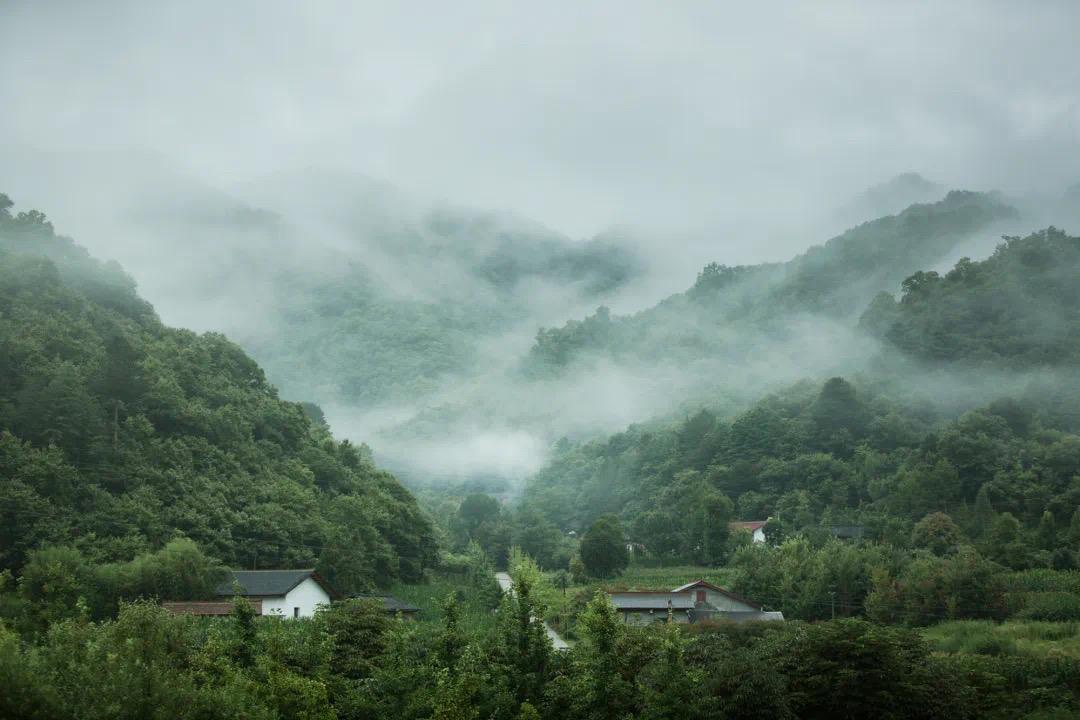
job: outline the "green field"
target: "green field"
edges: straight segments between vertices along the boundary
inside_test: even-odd
[[[1007,621],[1002,623],[986,620],[971,620],[942,623],[925,629],[921,634],[937,652],[991,655],[1029,655],[1041,657],[1064,656],[1080,659],[1080,622]]]

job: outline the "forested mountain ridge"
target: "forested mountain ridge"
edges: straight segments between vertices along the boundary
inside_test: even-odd
[[[600,237],[578,242],[538,223],[509,214],[461,208],[415,197],[388,184],[353,174],[309,170],[264,180],[233,195],[189,189],[190,201],[181,194],[137,196],[132,214],[139,235],[168,254],[175,245],[186,250],[179,263],[181,282],[161,276],[159,259],[129,248],[139,264],[129,269],[156,290],[166,286],[169,310],[178,302],[196,309],[178,308],[177,314],[200,324],[220,306],[243,308],[225,314],[220,326],[260,362],[286,396],[369,409],[376,405],[413,402],[459,378],[481,372],[486,360],[481,346],[526,326],[530,333],[550,306],[564,314],[603,301],[645,271],[641,259],[613,237]]]
[[[915,204],[936,202],[946,194],[946,187],[931,181],[916,172],[905,172],[868,188],[854,197],[834,213],[838,221],[847,221],[848,225],[861,223],[866,219],[898,214],[904,209]]]
[[[888,293],[877,297],[861,318],[860,325],[907,355],[927,361],[1019,368],[1080,364],[1080,240],[1052,227],[1024,238],[1007,236],[991,257],[979,262],[964,257],[946,274],[919,271],[904,281],[899,303]]]
[[[1018,214],[997,195],[953,190],[940,202],[913,205],[897,215],[866,222],[785,263],[730,267],[713,263],[704,268],[691,288],[633,316],[613,317],[604,307],[583,321],[570,321],[561,328],[541,328],[523,366],[529,374],[545,376],[556,374],[576,360],[595,356],[656,361],[675,357],[693,359],[716,352],[731,352],[732,328],[783,338],[794,318],[817,316],[847,322],[854,319],[875,293],[895,287],[911,273],[941,261],[972,236],[999,221],[1014,219]]]
[[[362,404],[408,401],[438,389],[450,377],[474,374],[484,357],[479,346],[526,322],[537,307],[531,298],[560,294],[565,302],[602,299],[641,272],[636,258],[621,248],[599,239],[577,244],[536,230],[504,228],[496,220],[445,212],[427,214],[413,226],[395,228],[378,238],[395,269],[388,277],[380,277],[379,268],[342,253],[342,268],[331,273],[282,273],[272,280],[281,299],[267,320],[276,330],[251,336],[245,344],[273,370],[291,392],[331,397],[343,402]]]
[[[904,547],[917,520],[936,511],[950,514],[971,540],[986,539],[985,554],[1017,569],[1046,563],[1052,541],[1040,546],[1022,541],[1023,528],[1069,525],[1080,503],[1080,359],[1076,351],[1080,240],[1052,228],[1023,238],[1009,237],[982,263],[963,258],[945,276],[923,270],[905,279],[900,302],[883,293],[862,315],[861,326],[885,338],[880,358],[850,380],[807,381],[766,397],[732,419],[704,409],[680,422],[638,424],[605,440],[565,447],[526,487],[525,507],[579,530],[607,512],[620,515],[633,540],[660,554],[716,562],[725,551],[722,543],[706,542],[710,532],[723,536],[727,518],[783,518],[773,526],[792,532],[830,525],[862,524],[870,536]],[[1005,513],[1017,524],[1009,538],[988,539],[994,511]],[[975,372],[996,372],[982,381]]]
[[[100,264],[68,239],[57,235],[43,214],[32,211],[12,215],[10,199],[0,194],[0,454],[0,569],[20,569],[29,551],[44,545],[69,544],[91,563],[127,561],[157,549],[178,535],[193,539],[210,558],[235,567],[315,566],[343,592],[419,576],[434,560],[433,531],[410,494],[391,475],[374,467],[367,449],[334,440],[325,426],[311,420],[298,404],[281,401],[260,367],[237,346],[215,332],[201,335],[164,326],[118,266]]]

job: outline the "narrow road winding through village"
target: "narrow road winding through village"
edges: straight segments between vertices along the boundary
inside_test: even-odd
[[[547,634],[556,650],[565,650],[569,648],[568,644],[561,636],[545,623],[545,627]],[[506,593],[511,593],[513,581],[509,574],[505,572],[496,572],[495,577],[501,588]]]

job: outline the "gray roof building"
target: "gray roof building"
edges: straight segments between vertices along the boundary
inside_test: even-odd
[[[608,594],[615,609],[622,615],[624,623],[641,625],[656,622],[666,622],[669,617],[676,623],[694,623],[708,620],[742,622],[783,620],[783,613],[763,611],[760,605],[727,590],[702,580],[696,580],[669,591],[654,590],[646,591],[628,591],[610,590]]]
[[[239,595],[246,597],[273,597],[286,595],[293,589],[309,578],[322,587],[331,598],[340,596],[311,568],[307,569],[257,570],[229,570],[226,579],[216,588],[216,594],[220,597],[230,597],[238,593],[236,586],[239,586]]]

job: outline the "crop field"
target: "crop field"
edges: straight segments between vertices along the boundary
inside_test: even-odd
[[[943,623],[924,629],[922,635],[937,652],[989,655],[1029,655],[1042,657],[1061,656],[1080,658],[1080,622],[1010,621],[999,623],[988,620],[968,620]]]
[[[655,567],[631,566],[622,574],[604,584],[609,587],[635,590],[658,589],[669,590],[692,581],[701,579],[725,588],[732,578],[732,571],[724,568],[684,565],[685,566]]]

